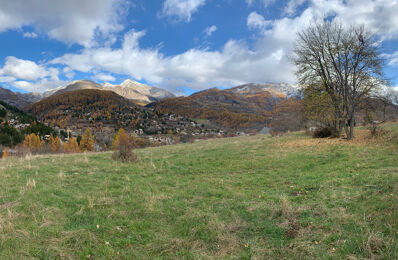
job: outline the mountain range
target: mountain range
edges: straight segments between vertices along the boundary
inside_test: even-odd
[[[287,100],[296,100],[300,98],[300,93],[297,87],[287,84],[275,84],[271,83],[259,84],[250,83],[232,88],[221,90],[217,88],[208,89],[185,97],[168,98],[148,105],[158,111],[164,113],[173,113],[192,118],[204,119],[223,127],[236,130],[261,129],[272,116],[274,109],[278,103]]]
[[[149,86],[130,79],[127,79],[119,85],[113,85],[109,83],[105,83],[101,85],[95,82],[88,80],[78,80],[70,83],[64,86],[49,90],[42,93],[33,92],[21,94],[21,93],[11,91],[0,87],[0,99],[19,108],[23,108],[32,103],[37,102],[51,96],[77,90],[92,89],[112,91],[119,95],[142,105],[161,100],[166,98],[175,97],[173,94],[163,89]]]
[[[171,93],[162,89],[148,86],[132,80],[126,80],[118,86],[107,83],[102,85],[88,80],[79,80],[70,83],[65,86],[57,88],[41,93],[29,93],[23,94],[0,88],[0,99],[6,102],[29,111],[42,119],[56,121],[58,111],[63,111],[63,118],[67,117],[67,102],[73,102],[73,113],[78,113],[78,107],[84,107],[91,102],[88,95],[94,94],[98,97],[98,92],[82,92],[86,97],[82,99],[73,94],[67,94],[83,90],[96,90],[113,100],[117,96],[130,101],[136,106],[145,106],[163,114],[175,114],[188,118],[201,119],[205,120],[213,127],[237,130],[244,130],[261,129],[273,115],[273,111],[278,103],[288,100],[300,99],[300,94],[297,87],[287,84],[276,84],[272,83],[258,84],[251,83],[227,89],[213,88],[195,93],[189,96],[176,97]],[[116,104],[128,104],[120,99]],[[91,107],[85,113],[90,113]],[[117,114],[113,107],[112,112]]]

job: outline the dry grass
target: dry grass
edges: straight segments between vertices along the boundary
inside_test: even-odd
[[[192,144],[150,148],[136,151],[141,161],[134,163],[121,163],[111,159],[111,153],[46,156],[30,156],[26,158],[8,158],[0,163],[0,259],[259,259],[397,259],[398,255],[398,166],[397,150],[378,139],[366,140],[367,130],[359,130],[355,141],[331,139],[312,139],[297,132],[278,138],[263,136],[244,137],[205,141]]]
[[[359,129],[355,131],[355,138],[352,140],[348,140],[343,137],[341,138],[309,138],[289,139],[285,141],[274,143],[274,146],[281,148],[289,148],[314,147],[319,147],[344,146],[355,146],[360,147],[371,146],[384,145],[388,139],[384,138],[385,137],[373,138],[371,135],[370,130],[365,130]]]

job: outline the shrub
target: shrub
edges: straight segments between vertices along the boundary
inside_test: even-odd
[[[134,143],[133,138],[131,138],[121,127],[118,132],[117,136],[118,142],[118,150],[113,153],[112,158],[115,160],[120,160],[126,162],[132,161],[136,161],[138,159],[136,155],[133,152],[134,147]]]
[[[370,131],[372,137],[379,137],[383,136],[387,134],[387,131],[381,127],[378,123],[372,122],[368,128]]]
[[[338,135],[334,129],[329,127],[322,127],[324,128],[319,128],[314,131],[312,135],[313,138],[325,138],[332,137],[334,138],[338,136]]]

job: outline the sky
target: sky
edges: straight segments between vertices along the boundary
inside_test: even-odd
[[[297,33],[310,25],[323,20],[336,20],[347,26],[362,24],[380,40],[380,49],[386,60],[385,74],[391,81],[391,85],[398,87],[398,0],[120,0],[0,0],[0,86],[16,91],[25,92],[40,92],[65,85],[74,80],[87,79],[102,83],[119,84],[127,78],[168,90],[176,94],[183,95],[213,87],[227,88],[251,82],[258,83],[272,82],[296,84],[295,68],[291,61],[292,49]]]

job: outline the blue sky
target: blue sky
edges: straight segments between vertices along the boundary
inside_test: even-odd
[[[289,59],[296,32],[317,21],[331,17],[347,25],[363,24],[382,40],[381,49],[387,61],[386,74],[392,81],[392,85],[398,86],[398,0],[208,0],[30,0],[0,0],[0,86],[23,92],[30,91],[43,91],[64,85],[73,80],[88,79],[101,83],[106,82],[117,84],[128,78],[152,85],[164,88],[177,94],[185,94],[212,87],[230,87],[250,82],[280,82],[295,83],[294,67]]]

